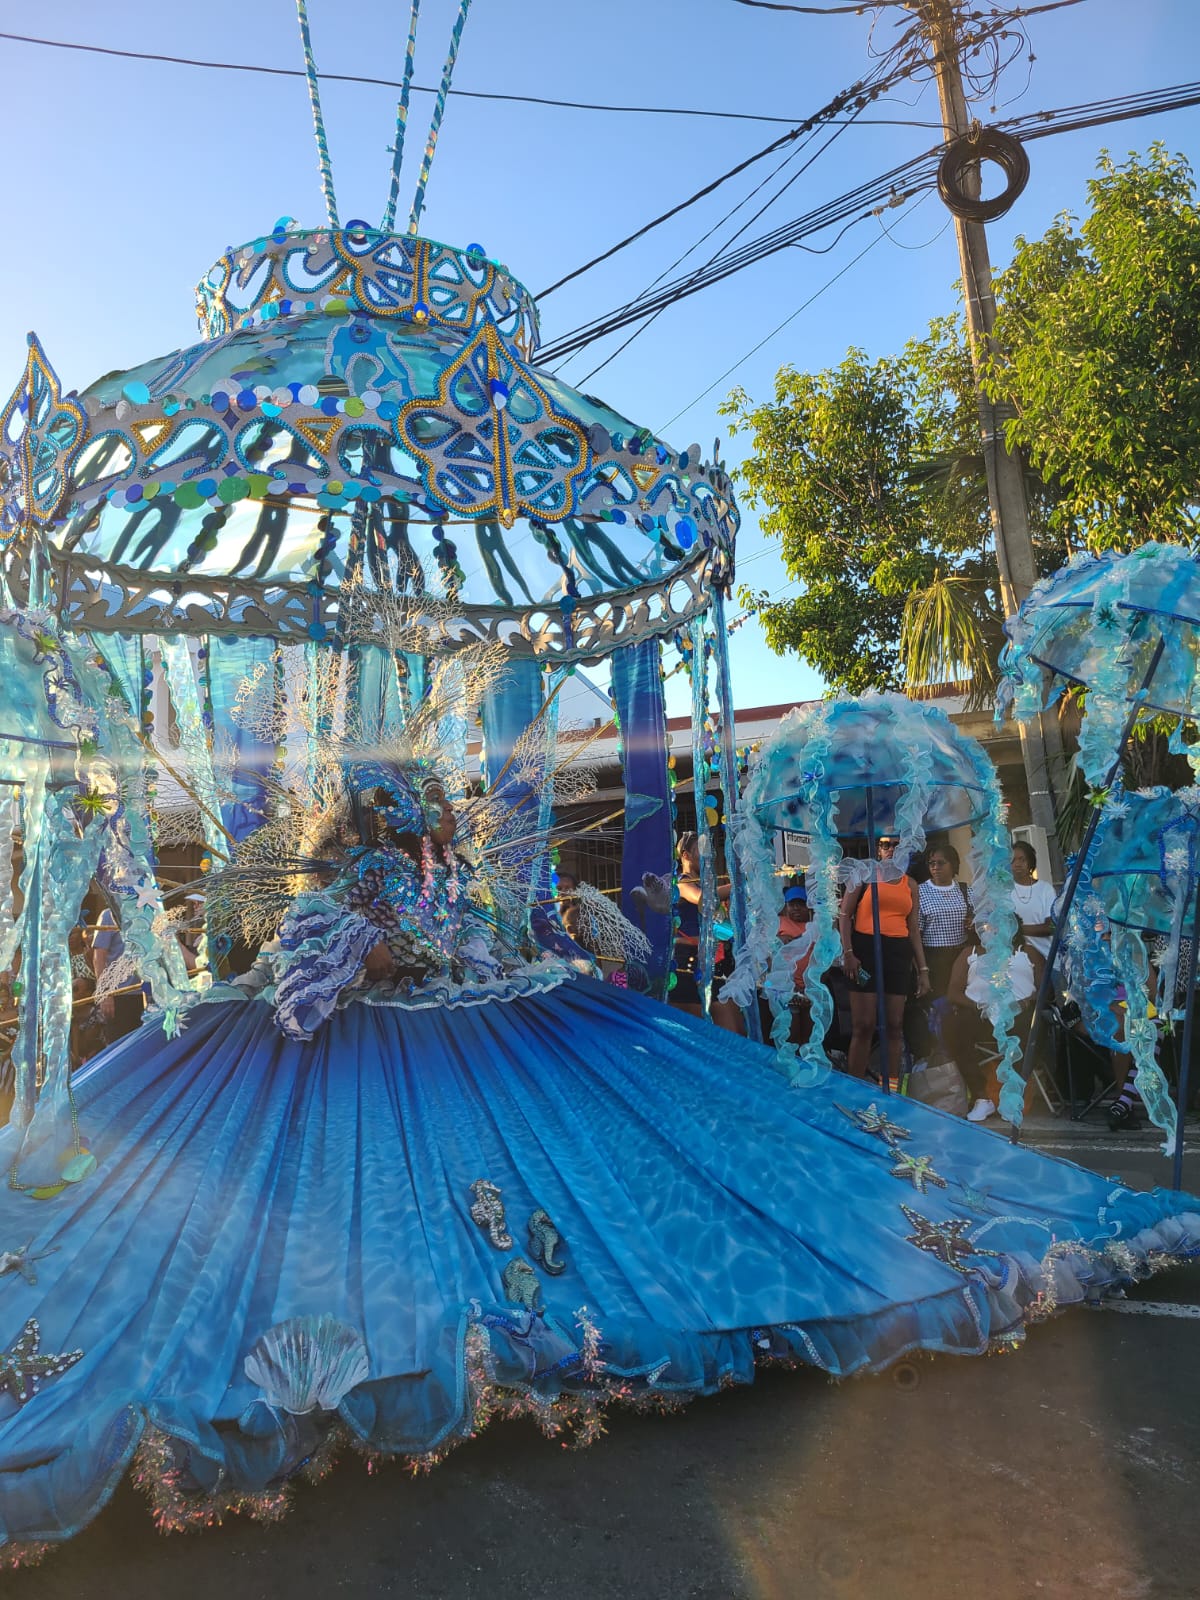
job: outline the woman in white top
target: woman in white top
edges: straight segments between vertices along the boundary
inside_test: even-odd
[[[1013,907],[1021,926],[1026,947],[1037,953],[1043,962],[1048,956],[1053,926],[1052,913],[1057,896],[1052,884],[1033,878],[1038,863],[1034,846],[1019,840],[1012,848],[1011,867],[1014,882]]]

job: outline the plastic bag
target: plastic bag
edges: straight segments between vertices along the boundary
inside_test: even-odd
[[[943,1061],[911,1074],[908,1080],[907,1093],[909,1098],[958,1117],[966,1117],[969,1100],[967,1088],[961,1072],[954,1061]]]

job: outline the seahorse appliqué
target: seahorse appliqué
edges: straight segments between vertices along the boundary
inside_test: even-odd
[[[507,1301],[532,1313],[539,1309],[540,1285],[536,1274],[527,1261],[517,1257],[507,1264],[502,1275],[502,1285]]]
[[[479,1227],[487,1232],[490,1244],[497,1249],[506,1251],[513,1247],[513,1239],[507,1230],[504,1205],[500,1188],[488,1180],[480,1179],[472,1183],[471,1191],[475,1198],[469,1213]]]
[[[563,1241],[560,1234],[546,1211],[539,1207],[532,1212],[527,1223],[529,1246],[535,1261],[551,1276],[561,1275],[566,1269],[566,1262],[557,1258],[556,1253],[561,1250]]]

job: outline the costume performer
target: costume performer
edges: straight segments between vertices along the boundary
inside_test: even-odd
[[[173,1039],[155,1019],[93,1061],[75,1080],[76,1115],[98,1170],[38,1210],[17,1190],[0,1191],[0,1534],[11,1557],[73,1534],[95,1515],[134,1459],[167,1527],[234,1509],[278,1511],[290,1475],[314,1468],[346,1440],[373,1454],[425,1461],[479,1429],[492,1413],[531,1412],[546,1428],[589,1427],[601,1402],[675,1400],[751,1379],[756,1362],[808,1363],[839,1377],[877,1369],[916,1349],[976,1355],[1021,1338],[1026,1323],[1191,1254],[1200,1242],[1200,1217],[1188,1197],[1137,1193],[846,1077],[795,1092],[763,1048],[635,994],[582,977],[557,958],[522,959],[506,942],[434,769],[351,765],[336,806],[341,834],[285,870],[294,892],[272,940],[245,978],[208,989]],[[6,1167],[17,1155],[13,1132],[0,1135]]]

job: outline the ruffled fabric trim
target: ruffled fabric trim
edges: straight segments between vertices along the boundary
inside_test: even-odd
[[[282,1029],[292,1037],[307,1038],[323,1018],[354,1005],[365,1005],[375,1009],[399,1009],[413,1011],[474,1007],[496,1002],[502,1003],[549,992],[580,976],[560,960],[548,958],[540,961],[507,966],[503,972],[493,977],[471,975],[458,983],[448,977],[433,977],[423,984],[404,991],[379,986],[369,989],[340,986],[330,997],[321,1017],[314,1019],[312,1028],[301,1034],[286,1026]],[[281,985],[267,984],[258,988],[227,982],[212,985],[194,1002],[194,1006],[259,1001],[277,1008]]]
[[[236,1424],[202,1422],[168,1403],[124,1407],[109,1428],[108,1470],[77,1525],[49,1530],[36,1539],[0,1547],[0,1567],[33,1564],[55,1543],[72,1536],[105,1506],[132,1462],[134,1484],[149,1496],[155,1522],[163,1532],[219,1523],[234,1513],[269,1522],[286,1515],[295,1481],[318,1481],[348,1448],[374,1465],[401,1460],[413,1470],[428,1470],[495,1419],[531,1417],[546,1435],[576,1449],[601,1436],[608,1406],[668,1411],[695,1397],[753,1381],[756,1366],[812,1366],[836,1378],[876,1373],[919,1352],[973,1355],[1020,1347],[1028,1327],[1078,1304],[1098,1305],[1130,1285],[1200,1256],[1200,1213],[1187,1212],[1095,1247],[1071,1239],[1055,1243],[1040,1257],[1009,1250],[969,1267],[959,1288],[848,1323],[785,1324],[726,1332],[684,1333],[644,1325],[603,1333],[581,1307],[571,1328],[548,1316],[472,1303],[448,1332],[456,1347],[457,1392],[443,1396],[444,1425],[427,1441],[404,1438],[404,1393],[412,1377],[371,1379],[350,1391],[334,1411],[292,1415],[257,1402]],[[996,1217],[972,1232],[972,1242],[983,1249],[989,1228],[1024,1219]]]
[[[389,992],[381,990],[347,995],[345,1004],[360,1003],[375,1007],[421,1010],[440,1008],[454,1009],[488,1004],[493,1001],[504,1003],[535,994],[546,993],[577,977],[576,972],[556,961],[548,961],[521,966],[493,979],[467,979],[460,983],[445,979],[433,979],[409,993]]]

